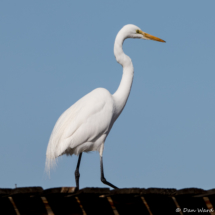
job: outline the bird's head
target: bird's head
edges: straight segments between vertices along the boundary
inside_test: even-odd
[[[159,38],[142,31],[140,28],[134,25],[130,24],[127,25],[126,25],[120,30],[120,34],[124,36],[124,39],[129,38],[136,38],[148,40],[152,40],[160,42],[165,42],[165,41]]]
[[[127,24],[129,25],[125,25],[118,33],[115,40],[114,47],[114,54],[116,58],[116,60],[119,64],[124,65],[124,66],[128,64],[131,65],[131,59],[126,55],[124,53],[122,49],[122,46],[125,39],[130,38],[136,38],[148,40],[152,40],[160,42],[165,42],[165,41],[159,38],[142,31],[140,28],[132,24]]]

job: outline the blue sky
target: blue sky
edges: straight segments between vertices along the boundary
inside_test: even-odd
[[[74,173],[77,161],[77,156],[69,157],[63,156],[59,159],[58,166],[51,173],[50,180],[46,175],[44,171],[46,149],[51,132],[59,116],[70,106],[87,93],[98,87],[103,87],[114,93],[120,83],[122,72],[121,66],[116,63],[113,53],[113,46],[116,34],[125,24],[135,24],[146,32],[164,39],[167,43],[129,39],[124,42],[124,52],[131,57],[135,71],[133,84],[130,96],[124,110],[113,127],[105,143],[104,158],[104,167],[106,179],[120,188],[129,187],[137,187],[146,188],[150,187],[171,188],[199,187],[205,189],[215,188],[215,164],[214,160],[215,140],[215,43],[214,13],[215,2],[211,0],[205,1],[194,0],[190,1],[93,1],[24,1],[20,1],[1,1],[0,6],[0,97],[1,101],[0,110],[0,170],[1,174],[0,187],[14,188],[16,183],[18,187],[29,186],[41,186],[45,188],[67,186],[75,186]],[[80,170],[80,187],[106,187],[100,181],[99,153],[94,152],[83,155]]]

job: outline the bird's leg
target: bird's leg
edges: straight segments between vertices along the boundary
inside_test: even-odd
[[[79,168],[82,155],[82,153],[80,153],[78,160],[77,166],[75,171],[75,175],[76,185],[77,190],[79,190],[79,179],[80,177]]]
[[[100,161],[101,175],[101,180],[104,184],[108,185],[113,188],[116,189],[117,189],[119,188],[115,186],[107,181],[106,180],[104,176],[103,163],[103,159],[101,155],[100,157]]]

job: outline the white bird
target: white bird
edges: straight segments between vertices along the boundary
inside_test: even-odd
[[[97,151],[100,153],[101,179],[102,182],[116,189],[117,187],[107,181],[104,176],[103,165],[103,152],[105,140],[111,129],[114,123],[121,113],[125,106],[131,89],[134,71],[133,65],[131,60],[123,51],[122,46],[125,39],[130,38],[136,38],[148,40],[153,40],[161,42],[165,42],[164,40],[143,32],[140,28],[131,24],[127,24],[117,34],[114,45],[114,54],[117,62],[123,66],[123,75],[119,86],[117,90],[113,95],[107,90],[103,88],[98,88],[90,92],[75,103],[62,114],[56,123],[51,135],[48,145],[46,155],[46,169],[48,173],[55,163],[55,159],[63,154],[70,155],[74,154],[79,155],[78,161],[75,173],[76,185],[77,189],[79,189],[79,169],[82,153],[82,152]]]

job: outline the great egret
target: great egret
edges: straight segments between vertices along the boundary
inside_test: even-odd
[[[126,38],[136,38],[148,40],[153,40],[161,42],[166,42],[161,39],[144,32],[138,27],[129,23],[123,27],[117,34],[114,45],[114,54],[117,62],[123,66],[123,75],[119,86],[116,92],[112,96],[109,91],[103,88],[97,88],[80,99],[62,114],[56,123],[51,135],[48,145],[46,155],[46,169],[49,173],[51,168],[55,163],[55,159],[63,154],[70,155],[74,154],[79,155],[77,166],[75,172],[76,187],[79,189],[79,169],[82,153],[82,152],[99,151],[100,155],[100,159],[101,181],[105,184],[110,186],[116,189],[117,187],[107,181],[104,176],[103,161],[103,152],[105,140],[111,129],[114,123],[122,111],[128,99],[132,84],[134,69],[131,59],[124,53],[122,47],[123,43]]]

